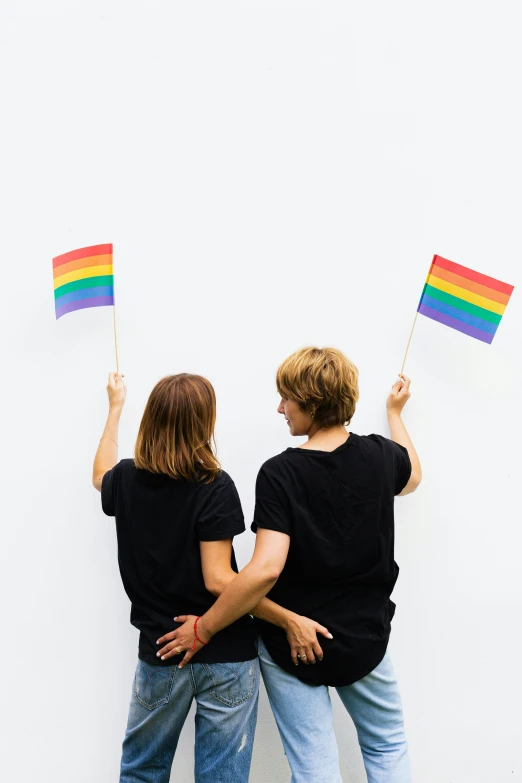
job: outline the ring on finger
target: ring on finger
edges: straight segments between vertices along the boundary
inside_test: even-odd
[[[182,648],[180,647],[176,647],[174,651],[176,654],[180,654],[182,652]]]

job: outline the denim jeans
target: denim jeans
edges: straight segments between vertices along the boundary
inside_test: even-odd
[[[328,686],[309,686],[279,667],[270,656],[264,644],[259,641],[259,652],[261,671],[292,773],[292,783],[341,783],[337,745],[333,727],[331,703]],[[365,678],[351,685],[336,688],[338,693],[356,728],[369,783],[411,783],[411,777],[407,744],[405,737],[401,700],[389,655],[387,654],[379,666]]]
[[[136,671],[121,762],[120,783],[169,783],[172,763],[180,734],[193,700],[196,699],[195,736],[195,783],[248,783],[257,714],[259,687],[259,661],[255,660],[234,663],[190,664],[181,670],[174,666],[155,666],[139,660]]]

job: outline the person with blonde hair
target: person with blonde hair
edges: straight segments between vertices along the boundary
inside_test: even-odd
[[[292,773],[292,783],[339,783],[341,779],[328,686],[335,687],[356,728],[369,783],[410,783],[411,777],[400,695],[387,648],[395,606],[390,599],[399,571],[394,559],[394,497],[415,491],[421,480],[421,464],[400,415],[410,395],[410,380],[403,376],[394,384],[386,403],[391,439],[378,435],[360,436],[346,429],[354,414],[359,395],[357,368],[339,351],[331,348],[305,348],[291,355],[280,365],[276,381],[281,400],[277,411],[285,417],[291,436],[307,436],[307,441],[272,458],[261,467],[257,480],[253,529],[257,534],[253,560],[237,575],[227,570],[228,585],[214,605],[201,617],[175,617],[182,625],[160,639],[159,657],[167,661],[173,647],[187,651],[180,667],[184,667],[205,642],[210,650],[217,632],[253,608],[265,594],[292,612],[292,625],[275,626],[265,621],[255,621],[260,635],[259,652],[262,674]],[[303,613],[326,625],[330,636],[319,643],[312,625],[299,622]]]
[[[111,374],[108,382],[109,415],[94,461],[93,484],[101,493],[103,512],[115,517],[118,546],[118,561],[124,588],[132,604],[131,623],[140,631],[138,659],[121,762],[120,783],[167,783],[180,734],[192,702],[196,701],[194,778],[197,783],[248,783],[258,704],[259,668],[252,617],[239,617],[225,627],[201,653],[195,663],[183,671],[177,667],[183,650],[174,645],[169,662],[157,656],[157,638],[171,628],[174,614],[183,612],[206,613],[224,587],[218,575],[223,562],[234,576],[237,570],[232,540],[245,529],[240,501],[233,480],[222,470],[215,453],[216,396],[210,381],[198,375],[183,373],[161,379],[150,393],[140,426],[133,459],[118,460],[118,429],[126,394],[123,376]],[[259,615],[286,628],[294,615],[265,598],[259,604]],[[320,624],[300,617],[299,624],[311,633],[328,633]]]

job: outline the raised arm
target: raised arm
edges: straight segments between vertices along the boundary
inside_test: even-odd
[[[110,373],[107,388],[109,400],[109,411],[106,424],[95,455],[93,467],[92,480],[93,485],[97,490],[101,491],[103,476],[118,463],[118,431],[121,414],[125,400],[126,390],[122,375]]]
[[[387,400],[387,414],[390,431],[390,436],[393,441],[405,447],[408,452],[412,468],[410,479],[404,488],[400,493],[401,496],[406,495],[414,491],[420,485],[422,478],[422,472],[419,458],[407,431],[401,416],[403,408],[410,397],[410,379],[405,376],[401,376],[401,378],[395,383]]]

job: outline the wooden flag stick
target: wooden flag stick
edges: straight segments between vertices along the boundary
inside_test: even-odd
[[[119,373],[119,367],[118,344],[117,340],[116,319],[116,309],[114,304],[113,306],[113,312],[114,334],[115,349],[116,359],[116,371],[118,375]]]
[[[113,314],[114,336],[115,349],[116,363],[116,372],[119,376],[119,361],[118,346],[117,337],[116,316],[116,312],[114,292],[114,245],[112,245],[112,259],[111,259],[113,267]]]
[[[401,376],[403,375],[405,364],[413,334],[417,319],[419,311],[419,309],[417,309],[413,324],[408,341],[401,370],[400,375]],[[433,267],[436,256],[434,256],[430,266],[426,280],[421,297],[421,302],[424,295],[425,288]],[[420,307],[420,302],[418,306]]]
[[[413,334],[417,319],[418,315],[418,309],[417,311],[414,320],[413,324],[408,341],[401,370],[400,372],[400,376],[404,375],[403,374],[407,356]]]

